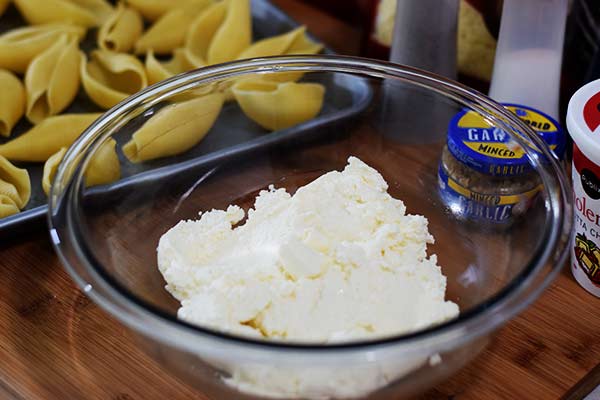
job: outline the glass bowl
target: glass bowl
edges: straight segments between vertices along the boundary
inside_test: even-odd
[[[382,399],[418,393],[447,377],[475,357],[488,342],[490,334],[531,304],[555,277],[564,263],[571,224],[571,196],[561,164],[528,126],[504,108],[478,92],[444,78],[408,67],[358,58],[329,56],[292,56],[242,61],[199,69],[159,83],[125,100],[103,115],[71,146],[57,171],[51,193],[49,215],[50,231],[54,246],[70,275],[90,298],[132,330],[142,348],[169,371],[215,399],[303,398],[308,399]],[[200,210],[223,209],[234,203],[248,210],[258,192],[272,184],[292,191],[328,171],[342,169],[352,154],[378,170],[389,184],[389,194],[404,201],[409,213],[427,216],[435,242],[427,251],[436,254],[447,280],[447,298],[460,305],[459,317],[420,331],[371,340],[326,344],[261,340],[227,334],[177,320],[178,302],[164,289],[165,283],[157,268],[156,249],[160,236],[182,219],[196,219]],[[466,219],[460,203],[449,202],[442,194],[438,173],[449,120],[465,107],[507,133],[526,151],[528,161],[543,187],[517,220],[505,225]],[[204,141],[183,154],[140,163],[128,163],[119,148],[163,106],[219,91],[229,98]],[[230,94],[232,85],[248,78],[281,81],[293,80],[320,82],[326,89],[324,104],[318,117],[272,134],[246,117]],[[119,182],[86,188],[83,180],[91,158],[109,138],[117,140],[123,175]]]

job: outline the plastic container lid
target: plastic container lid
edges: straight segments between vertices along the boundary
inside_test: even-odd
[[[577,146],[586,157],[597,165],[600,165],[600,79],[590,82],[581,88],[571,97],[568,107],[566,120],[569,133]]]
[[[454,116],[449,125],[447,138],[448,148],[455,158],[474,170],[488,175],[505,177],[522,175],[532,169],[525,151],[505,132],[487,123],[480,115],[473,111],[465,109]],[[544,140],[559,158],[563,156],[566,144],[564,133],[558,123],[550,116],[540,111],[526,106],[511,104],[503,104],[510,110],[535,130]]]

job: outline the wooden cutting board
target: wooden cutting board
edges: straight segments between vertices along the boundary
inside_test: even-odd
[[[92,303],[77,289],[60,265],[51,247],[46,232],[41,232],[22,237],[17,237],[0,245],[0,376],[0,399],[94,398],[120,400],[166,398],[173,399],[206,399],[203,395],[171,376],[140,351],[122,326]],[[482,354],[454,377],[423,395],[421,400],[453,399],[457,400],[504,399],[558,399],[598,364],[600,357],[598,308],[600,301],[582,291],[566,270],[535,304],[501,330]]]
[[[78,398],[123,400],[140,399],[207,399],[203,395],[170,375],[140,351],[122,326],[92,303],[76,288],[62,268],[49,243],[47,232],[41,231],[10,238],[0,244],[0,399],[74,399]],[[591,384],[576,384],[589,373],[589,383],[598,375],[600,360],[600,300],[582,291],[566,269],[535,304],[501,330],[478,358],[454,377],[421,396],[420,400],[445,399],[472,400],[578,398]],[[275,0],[277,4],[341,54],[357,53],[360,34],[352,27],[294,0]]]

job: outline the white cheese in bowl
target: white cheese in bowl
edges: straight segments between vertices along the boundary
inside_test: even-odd
[[[293,197],[283,189],[270,188],[260,192],[244,223],[245,212],[234,204],[225,209],[203,212],[199,220],[181,221],[161,237],[158,248],[158,266],[167,283],[166,289],[182,303],[177,316],[188,322],[230,333],[276,340],[308,342],[324,344],[359,339],[363,340],[411,332],[455,317],[459,310],[455,303],[445,300],[446,281],[435,255],[427,256],[427,244],[433,242],[424,216],[406,214],[405,204],[387,193],[388,185],[377,171],[355,157],[350,157],[344,170],[329,172],[297,190]]]

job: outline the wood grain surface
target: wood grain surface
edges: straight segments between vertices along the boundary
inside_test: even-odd
[[[204,399],[208,398],[172,376],[138,349],[133,339],[119,323],[92,303],[77,289],[61,266],[50,245],[46,231],[42,228],[37,231],[7,239],[0,246],[0,399],[102,399],[121,400],[144,399]],[[580,397],[576,384],[587,374],[593,375],[600,362],[600,300],[582,290],[566,269],[534,305],[498,332],[487,349],[474,361],[452,378],[421,396],[420,400],[454,399],[465,400],[494,399],[557,399],[574,393]],[[340,53],[350,54],[356,52],[360,35],[355,29],[294,0],[273,1]]]

